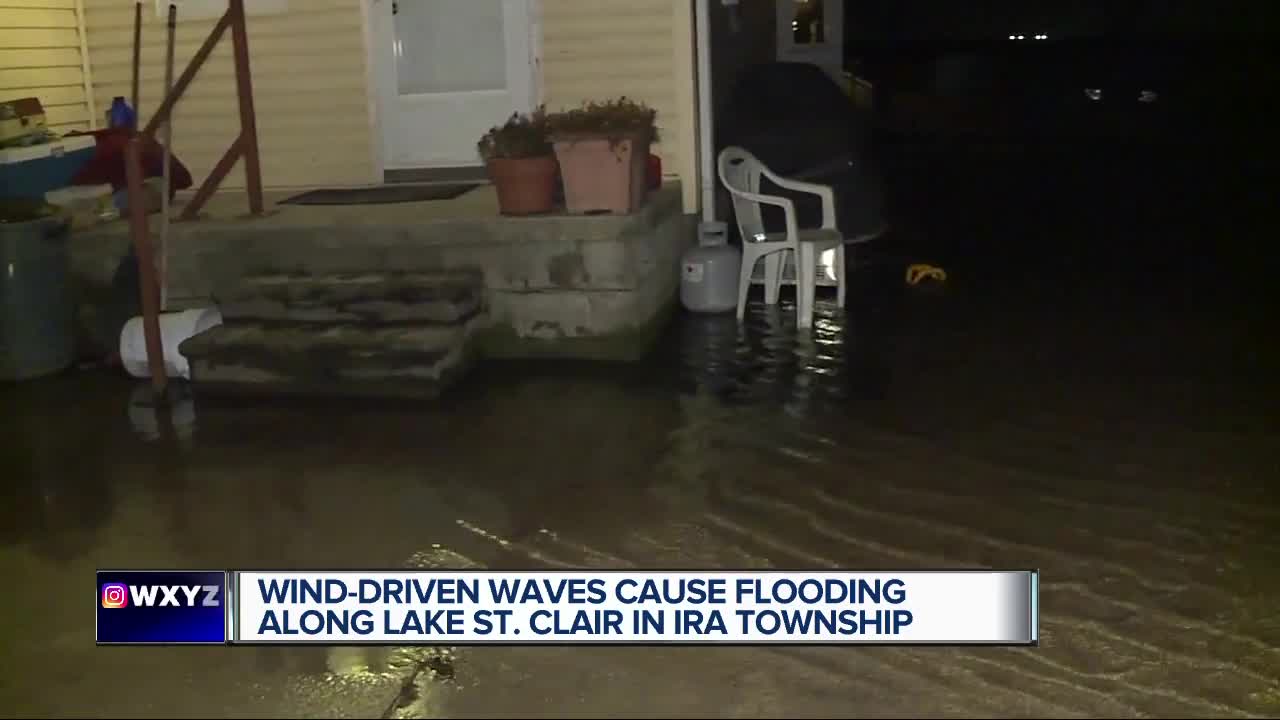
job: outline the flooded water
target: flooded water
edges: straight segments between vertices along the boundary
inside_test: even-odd
[[[1263,302],[1267,286],[1240,225],[1164,223],[1064,211],[1049,221],[1042,205],[1002,202],[1003,218],[987,207],[931,213],[924,187],[897,250],[865,257],[846,311],[822,302],[813,333],[796,332],[792,305],[754,306],[744,328],[731,317],[680,316],[649,362],[635,366],[486,365],[442,403],[427,407],[219,406],[201,401],[175,410],[171,430],[134,400],[136,384],[101,370],[0,389],[5,492],[0,568],[11,581],[1,597],[0,707],[5,715],[237,717],[633,716],[1267,716],[1280,716],[1280,446],[1277,441],[1274,325]],[[1035,567],[1041,569],[1042,644],[1028,649],[922,648],[464,648],[439,652],[240,648],[95,648],[88,590],[97,567],[383,567],[399,566],[832,568]],[[947,265],[952,281],[943,293],[905,292],[897,263],[906,251]]]

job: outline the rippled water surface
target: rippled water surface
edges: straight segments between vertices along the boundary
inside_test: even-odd
[[[1159,249],[1162,236],[1116,221],[1046,229],[1034,208],[1022,208],[1014,222],[979,213],[936,219],[920,210],[901,232],[957,238],[957,244],[926,244],[953,272],[944,293],[904,293],[891,252],[864,260],[847,311],[822,302],[813,333],[796,332],[792,306],[753,306],[745,328],[729,317],[680,316],[650,361],[632,368],[558,364],[485,366],[442,404],[426,407],[183,406],[165,432],[133,398],[135,384],[99,370],[1,389],[5,489],[0,703],[5,715],[356,716],[770,715],[1273,716],[1280,714],[1280,554],[1274,329],[1253,281],[1201,282],[1234,263],[1213,252],[1172,260],[1160,250],[1114,257],[1115,244],[1133,239]],[[401,567],[1040,567],[1043,644],[1033,649],[470,648],[443,653],[247,648],[94,648],[88,588],[97,567]],[[959,241],[996,238],[975,255]],[[1204,240],[1175,234],[1183,248]]]

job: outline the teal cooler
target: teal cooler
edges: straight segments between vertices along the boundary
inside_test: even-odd
[[[53,142],[29,146],[0,149],[0,198],[26,198],[43,201],[46,192],[70,186],[75,175],[92,159],[97,141],[93,135],[82,135],[63,138]]]

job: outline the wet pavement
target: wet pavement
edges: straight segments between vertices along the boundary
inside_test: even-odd
[[[1276,438],[1277,359],[1264,245],[1267,187],[1247,182],[1214,190],[1097,183],[1089,174],[1043,176],[926,159],[900,168],[910,199],[889,242],[862,255],[847,311],[822,302],[813,334],[797,334],[789,300],[777,309],[755,305],[744,329],[730,317],[681,316],[650,362],[634,367],[550,364],[486,365],[440,404],[408,407],[183,405],[167,427],[134,401],[137,385],[103,370],[1,388],[4,494],[0,565],[10,584],[0,598],[0,710],[4,715],[233,717],[656,716],[1273,716],[1280,715],[1280,449]],[[318,648],[95,648],[88,587],[98,567],[400,567],[1038,567],[1041,571],[1042,645],[1031,649],[920,648],[478,648],[368,651]],[[952,281],[942,293],[904,291],[899,266],[907,258],[946,265]]]

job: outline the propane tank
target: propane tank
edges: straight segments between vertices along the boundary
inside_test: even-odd
[[[682,258],[681,301],[685,308],[693,312],[708,313],[720,313],[736,309],[737,303],[741,262],[741,251],[728,244],[728,225],[723,222],[704,222],[699,227],[698,245],[689,249]]]

